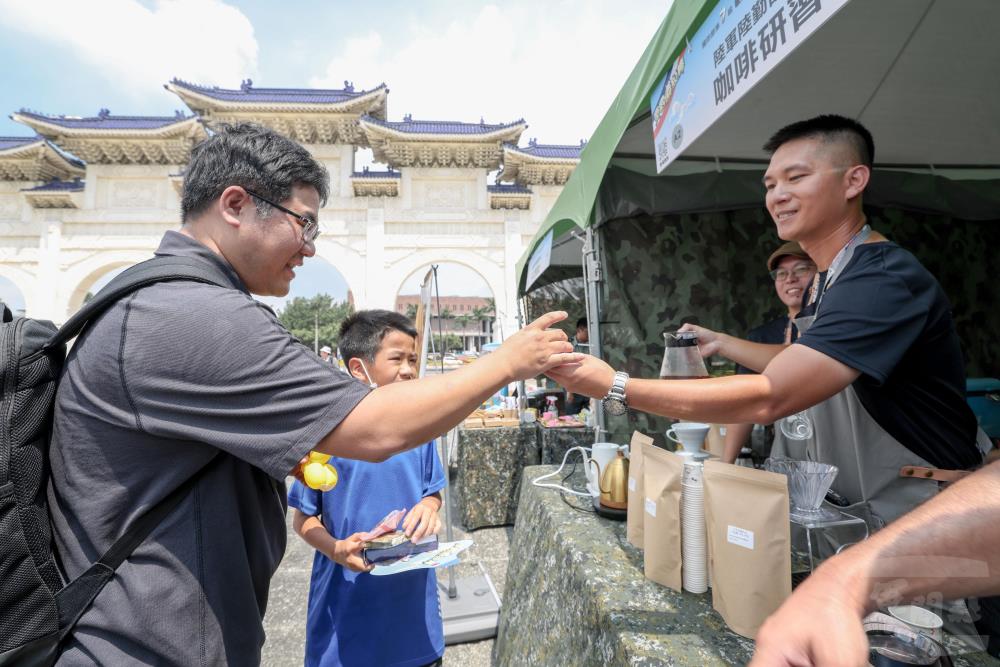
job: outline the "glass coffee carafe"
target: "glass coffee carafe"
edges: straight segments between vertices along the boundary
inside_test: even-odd
[[[698,347],[698,338],[696,332],[665,332],[663,336],[665,341],[665,350],[660,372],[661,379],[691,379],[708,377],[708,372]]]

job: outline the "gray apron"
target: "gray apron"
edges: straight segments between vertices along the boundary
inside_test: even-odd
[[[885,431],[866,411],[853,388],[849,386],[836,395],[807,410],[814,432],[811,438],[799,441],[791,440],[776,427],[772,455],[783,455],[794,459],[820,461],[838,466],[838,474],[831,487],[852,505],[844,510],[866,520],[873,532],[937,493],[938,485],[933,481],[899,476],[900,468],[906,466],[936,467],[901,444]]]
[[[850,504],[846,511],[864,519],[873,532],[937,493],[938,487],[935,481],[899,477],[900,468],[907,465],[927,467],[935,467],[894,439],[866,411],[851,385],[840,392],[806,411],[813,425],[813,434],[811,438],[795,443],[776,428],[775,446],[792,458],[820,461],[838,466],[838,474],[831,488],[847,499]],[[866,224],[845,246],[832,261],[823,290],[813,296],[818,314],[823,295],[850,262],[857,247],[867,239],[871,228]],[[814,315],[798,317],[795,322],[800,334],[804,335],[815,319]],[[820,281],[818,273],[814,290]]]

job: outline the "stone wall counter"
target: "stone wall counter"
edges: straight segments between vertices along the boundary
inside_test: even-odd
[[[539,452],[537,430],[534,424],[508,428],[459,429],[457,457],[460,517],[464,527],[469,530],[490,526],[510,525],[515,520],[523,467],[539,464]]]
[[[566,451],[574,447],[580,446],[591,447],[595,441],[595,429],[590,427],[561,427],[549,428],[537,425],[540,451],[540,463],[544,465],[551,464],[560,464]],[[579,461],[578,455],[572,455],[568,462]]]
[[[512,545],[498,633],[494,648],[494,664],[501,666],[569,665],[602,667],[608,665],[658,665],[695,666],[747,664],[752,653],[754,643],[729,631],[711,605],[711,596],[676,592],[644,578],[642,552],[626,542],[624,522],[611,521],[566,505],[558,491],[535,487],[530,482],[541,475],[555,470],[556,466],[526,467]],[[571,488],[583,489],[583,469],[579,467],[570,481]],[[574,497],[569,500],[579,507],[587,507],[587,499]]]
[[[510,555],[497,638],[494,645],[493,662],[500,667],[517,666],[673,666],[746,665],[752,654],[754,642],[729,631],[721,617],[711,607],[711,592],[701,595],[673,591],[644,578],[642,552],[626,542],[624,522],[615,522],[568,506],[558,491],[534,487],[530,481],[556,469],[556,465],[525,468]],[[953,656],[956,667],[1000,664],[983,653]],[[583,490],[583,473],[579,466],[569,484],[571,488]],[[566,496],[577,507],[586,507],[587,499]]]

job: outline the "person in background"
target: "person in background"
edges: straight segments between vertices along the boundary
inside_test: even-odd
[[[582,317],[577,320],[575,335],[572,341],[574,352],[589,354],[589,338],[588,323],[586,317]],[[570,415],[574,415],[580,413],[582,409],[589,406],[590,402],[589,397],[571,392],[567,392],[565,414]]]
[[[419,666],[438,663],[444,652],[444,639],[434,571],[428,568],[379,578],[368,574],[372,568],[362,559],[360,533],[370,530],[387,514],[401,508],[410,508],[401,527],[413,541],[437,533],[441,526],[438,515],[445,478],[433,441],[396,455],[380,464],[333,457],[329,462],[339,473],[339,484],[327,492],[314,491],[296,480],[289,493],[289,505],[294,508],[293,528],[300,537],[316,549],[311,576],[306,626],[306,665],[323,667],[380,665]],[[416,329],[404,315],[388,310],[364,310],[353,315],[341,325],[339,346],[351,375],[373,388],[417,378]],[[392,641],[386,641],[386,632],[391,628]]]
[[[801,310],[804,294],[813,280],[816,272],[816,266],[798,243],[793,241],[785,243],[775,250],[768,259],[766,266],[773,281],[776,294],[787,310],[787,314],[751,330],[746,339],[757,343],[789,345],[797,340],[799,331],[793,322]],[[752,422],[727,424],[723,462],[734,463],[742,448],[747,444],[753,426]],[[736,374],[754,374],[753,370],[737,364]],[[776,433],[776,439],[782,437]]]
[[[324,345],[324,346],[320,348],[319,353],[322,360],[326,363],[333,364],[335,359],[332,356],[332,349],[328,346]]]

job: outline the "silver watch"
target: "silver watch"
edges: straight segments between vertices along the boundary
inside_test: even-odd
[[[612,385],[608,393],[603,399],[603,405],[605,410],[609,415],[616,416],[624,415],[628,411],[628,407],[625,392],[626,383],[629,379],[629,375],[621,370],[615,373]]]

